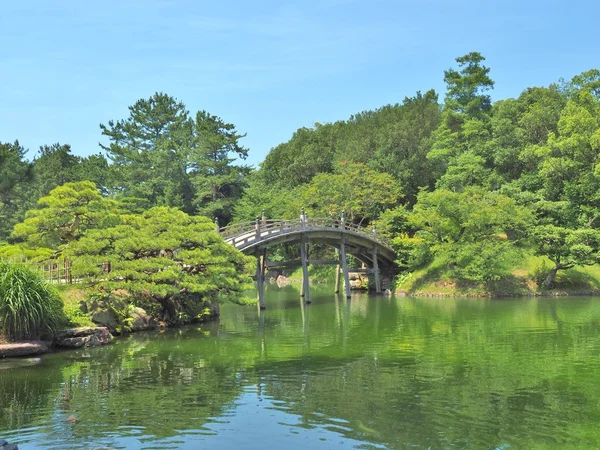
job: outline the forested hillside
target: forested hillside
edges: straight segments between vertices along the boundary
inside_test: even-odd
[[[285,218],[297,217],[303,206],[310,217],[345,215],[356,224],[376,225],[380,234],[389,238],[398,253],[399,287],[414,292],[450,287],[487,291],[510,290],[521,292],[571,285],[575,288],[600,289],[600,273],[593,268],[600,258],[600,160],[600,71],[592,70],[545,87],[527,87],[518,98],[492,101],[493,74],[481,54],[473,52],[456,59],[456,66],[444,72],[445,94],[425,89],[399,103],[359,113],[346,120],[297,129],[289,141],[274,147],[256,171],[242,164],[249,151],[240,143],[244,135],[233,125],[205,111],[190,113],[182,102],[160,92],[131,106],[129,116],[100,125],[101,153],[84,158],[73,155],[68,145],[43,145],[31,161],[18,142],[0,144],[0,239],[10,244],[0,249],[0,253],[25,251],[57,255],[64,244],[56,235],[75,242],[80,238],[75,229],[99,227],[89,210],[98,199],[65,197],[52,190],[69,182],[93,181],[99,197],[116,203],[110,207],[124,214],[139,214],[155,206],[175,207],[188,214],[217,218],[220,224],[250,220],[264,212],[270,217]],[[39,239],[50,234],[55,240]]]
[[[234,216],[238,220],[248,220],[265,209],[270,216],[295,216],[302,205],[313,215],[336,215],[345,210],[358,223],[376,222],[380,231],[389,237],[398,252],[398,264],[404,271],[398,286],[415,291],[453,287],[524,292],[555,286],[559,272],[598,263],[600,238],[598,229],[600,173],[600,71],[592,70],[545,87],[526,88],[518,98],[492,102],[489,92],[495,84],[481,54],[472,53],[456,59],[457,66],[443,73],[447,89],[442,104],[434,91],[420,92],[402,102],[352,116],[349,120],[299,129],[289,141],[274,148],[251,179],[244,196],[236,206]],[[594,270],[562,277],[562,282],[583,288],[600,288]]]

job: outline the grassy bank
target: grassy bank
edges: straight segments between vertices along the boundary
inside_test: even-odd
[[[64,311],[69,321],[69,325],[75,327],[96,326],[91,320],[88,314],[86,314],[81,311],[80,304],[85,298],[87,294],[86,290],[77,285],[60,285],[58,289],[64,304]]]
[[[524,255],[517,265],[503,273],[499,280],[491,281],[487,283],[456,279],[443,261],[435,261],[427,267],[406,275],[400,275],[396,280],[396,291],[411,296],[487,297],[518,296],[558,295],[581,295],[600,294],[600,266],[577,267],[563,271],[559,271],[552,289],[544,289],[540,287],[542,281],[552,266],[551,262],[546,258],[532,255]]]

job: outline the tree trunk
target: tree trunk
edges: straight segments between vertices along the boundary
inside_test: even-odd
[[[561,267],[560,265],[556,265],[554,268],[553,267],[542,284],[543,287],[548,289],[551,288],[555,278],[558,271]]]

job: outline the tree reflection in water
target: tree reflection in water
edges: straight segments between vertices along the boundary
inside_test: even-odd
[[[597,372],[600,367],[600,300],[592,298],[492,300],[472,299],[399,299],[358,295],[349,300],[315,290],[312,306],[302,304],[293,288],[269,292],[268,309],[259,313],[253,308],[225,306],[220,322],[166,332],[132,335],[109,347],[46,355],[36,365],[0,370],[0,433],[29,442],[70,442],[83,445],[125,445],[130,449],[167,439],[189,443],[194,432],[206,440],[244,435],[266,439],[281,432],[292,443],[296,432],[314,432],[330,440],[336,435],[355,442],[394,448],[495,448],[509,445],[514,448],[589,447],[599,444],[600,395],[597,391]],[[264,426],[240,416],[249,408]],[[68,422],[69,415],[77,418],[75,423]]]

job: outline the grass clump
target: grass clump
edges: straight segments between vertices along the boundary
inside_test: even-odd
[[[8,340],[30,339],[51,336],[66,323],[66,317],[63,310],[63,303],[57,290],[45,282],[37,271],[25,265],[2,262],[0,266],[0,333]]]

